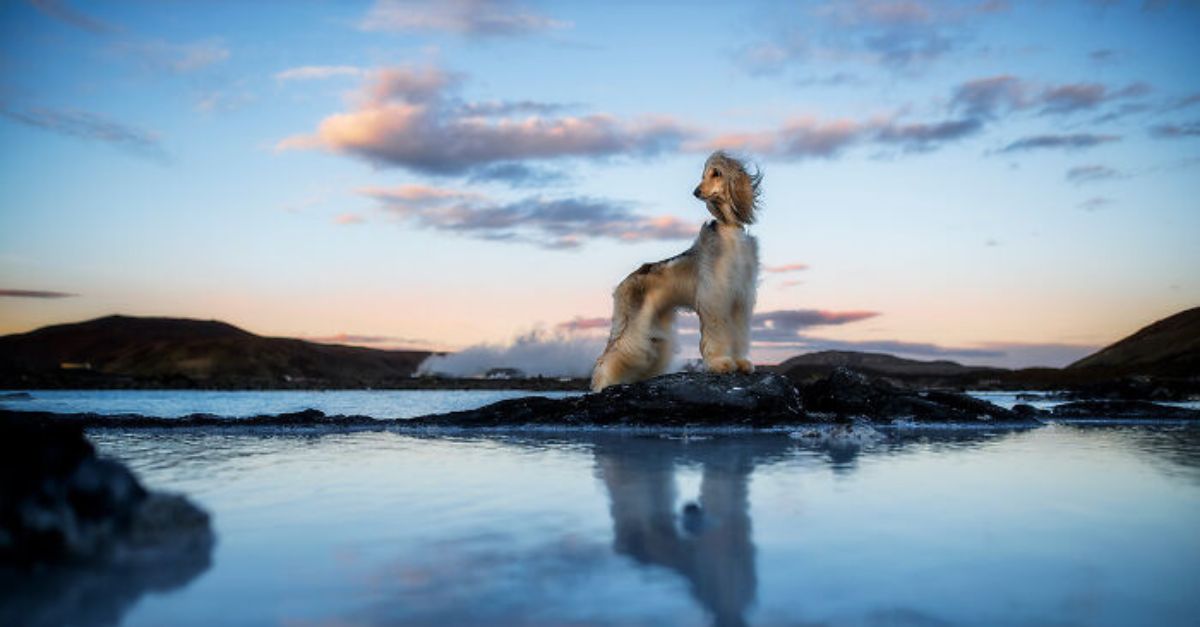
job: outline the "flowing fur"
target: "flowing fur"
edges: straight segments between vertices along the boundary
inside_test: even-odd
[[[673,354],[673,326],[678,308],[696,310],[701,322],[700,351],[707,369],[712,372],[753,372],[753,364],[747,359],[751,317],[755,303],[758,263],[757,242],[744,228],[755,221],[759,202],[761,173],[749,173],[741,162],[719,151],[707,159],[701,181],[692,194],[703,201],[715,219],[706,224],[691,247],[680,255],[658,262],[644,264],[624,279],[614,290],[612,324],[609,340],[593,371],[592,388],[595,392],[611,385],[639,381],[664,373]]]

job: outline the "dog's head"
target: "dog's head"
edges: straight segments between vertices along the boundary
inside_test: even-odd
[[[762,177],[761,172],[749,173],[743,163],[721,151],[713,153],[706,161],[700,184],[695,188],[693,195],[697,198],[705,201],[707,208],[717,220],[723,223],[743,225],[753,223],[757,212],[760,192],[759,187]]]

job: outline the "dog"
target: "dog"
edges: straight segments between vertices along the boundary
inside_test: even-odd
[[[742,162],[718,150],[706,160],[700,183],[693,192],[715,219],[705,224],[690,249],[674,257],[642,266],[622,280],[614,291],[612,325],[606,348],[595,364],[591,385],[593,392],[612,385],[640,381],[664,373],[673,355],[673,326],[678,308],[694,310],[699,316],[701,328],[700,351],[707,371],[719,373],[754,371],[748,356],[751,315],[755,306],[758,262],[757,242],[745,229],[754,222],[759,208],[761,171],[750,173]]]

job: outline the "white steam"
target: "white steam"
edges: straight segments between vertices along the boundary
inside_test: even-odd
[[[604,337],[584,336],[535,330],[515,338],[509,345],[481,344],[472,346],[455,353],[428,357],[418,368],[418,374],[460,377],[480,377],[497,368],[516,368],[526,376],[561,377],[589,377],[596,360],[603,350],[606,342]]]

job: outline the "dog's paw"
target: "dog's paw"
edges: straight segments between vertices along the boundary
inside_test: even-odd
[[[731,358],[727,357],[718,357],[705,362],[708,372],[721,374],[734,372],[738,368],[738,364]]]
[[[749,374],[754,372],[754,365],[748,360],[743,358],[739,358],[735,360],[736,366],[737,371],[742,373]]]

